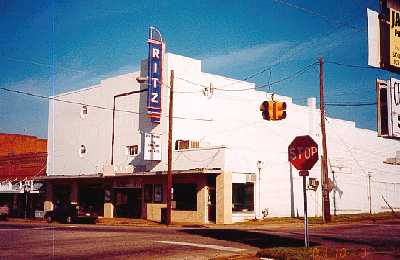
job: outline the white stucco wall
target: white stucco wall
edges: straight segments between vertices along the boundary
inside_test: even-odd
[[[274,95],[276,99],[287,103],[287,116],[285,120],[275,122],[262,120],[259,106],[266,97],[266,92],[251,90],[255,85],[205,73],[203,73],[197,81],[201,86],[195,85],[179,79],[174,82],[183,93],[176,93],[174,108],[182,117],[195,117],[213,120],[208,122],[196,121],[189,123],[184,120],[175,120],[175,135],[196,139],[212,145],[224,145],[228,147],[226,158],[226,170],[238,172],[257,172],[256,163],[259,159],[265,163],[261,175],[261,209],[268,208],[271,216],[287,216],[292,213],[290,195],[290,166],[287,160],[287,148],[295,136],[308,134],[319,144],[321,156],[322,150],[320,128],[320,115],[319,110],[293,104],[290,98]],[[378,138],[376,132],[364,129],[355,128],[355,123],[337,119],[327,118],[326,124],[329,165],[329,177],[333,180],[332,170],[335,172],[336,189],[331,194],[331,209],[339,213],[369,212],[368,189],[368,174],[371,174],[372,200],[372,212],[378,212],[387,207],[382,198],[382,193],[391,193],[386,196],[394,206],[399,204],[400,196],[390,191],[399,188],[394,183],[400,183],[399,166],[384,164],[385,159],[393,156],[400,147],[399,141]],[[303,215],[302,178],[298,176],[298,172],[293,168],[293,189],[294,199],[293,206],[294,214]],[[317,192],[307,191],[310,216],[321,215],[321,192],[320,187]],[[218,89],[227,89],[227,91],[216,90],[211,97],[204,96],[198,91],[211,84]],[[310,172],[310,176],[321,180],[319,161]],[[175,78],[181,77],[195,81],[183,71],[175,68]],[[246,91],[228,91],[232,89],[251,89]],[[344,164],[342,168],[335,167],[339,164]],[[381,190],[386,185],[386,191]]]
[[[253,84],[201,72],[201,61],[168,53],[166,59],[168,65],[164,67],[164,84],[169,85],[169,73],[172,68],[175,72],[174,91],[173,141],[179,139],[198,140],[205,147],[226,147],[222,155],[212,157],[212,152],[201,152],[197,161],[192,158],[195,154],[188,154],[182,161],[176,162],[175,169],[205,168],[209,165],[221,165],[226,170],[236,174],[257,173],[256,161],[260,160],[264,163],[261,173],[261,207],[256,209],[258,216],[263,208],[268,208],[269,216],[289,216],[295,214],[303,215],[302,179],[294,168],[291,173],[287,152],[287,148],[295,136],[309,134],[318,144],[322,155],[319,110],[293,104],[291,98],[275,95],[275,99],[287,102],[287,119],[280,121],[263,121],[259,107],[262,101],[266,100],[266,92],[256,91]],[[392,191],[400,187],[390,183],[400,183],[399,166],[384,164],[385,159],[393,156],[400,148],[399,141],[378,138],[376,132],[368,130],[356,128],[354,123],[336,119],[326,118],[329,169],[329,177],[333,179],[332,171],[335,171],[336,191],[331,193],[331,208],[334,212],[333,195],[335,199],[336,213],[369,212],[368,189],[368,173],[372,177],[372,208],[374,212],[381,211],[385,205],[382,198],[382,193],[392,203],[400,207],[400,194]],[[49,132],[49,175],[63,175],[92,174],[98,172],[106,165],[110,164],[111,152],[112,111],[89,108],[88,116],[84,119],[80,118],[80,106],[54,101],[54,111],[50,103]],[[116,104],[116,109],[135,111],[143,114],[117,112],[115,123],[115,142],[114,165],[120,173],[128,164],[147,165],[147,170],[155,171],[167,169],[168,89],[165,85],[162,92],[163,108],[162,124],[154,127],[144,115],[146,93],[119,98]],[[138,72],[108,79],[91,89],[59,95],[59,98],[103,106],[112,107],[113,95],[146,87],[135,82]],[[135,158],[127,157],[124,146],[138,144],[142,153],[143,132],[159,133],[162,137],[162,162],[143,162],[141,153]],[[321,191],[319,186],[318,192],[308,191],[309,216],[321,215]],[[310,176],[321,180],[319,161],[310,172]],[[86,158],[80,158],[78,152],[80,144],[86,144],[88,152]],[[211,84],[215,89],[212,95],[204,96],[202,90]],[[292,173],[294,202],[291,199],[291,175]],[[227,91],[233,89],[249,89],[245,91]],[[145,75],[145,66],[142,66],[142,75]],[[179,158],[177,152],[173,158]],[[207,162],[202,164],[200,158]]]

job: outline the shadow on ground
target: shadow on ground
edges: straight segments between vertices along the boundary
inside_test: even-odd
[[[212,238],[220,240],[236,242],[242,243],[251,246],[261,248],[284,247],[304,247],[304,240],[297,239],[288,237],[268,234],[257,232],[243,230],[229,229],[183,229],[185,230],[180,230],[180,232]],[[318,246],[318,243],[311,242],[309,246]]]

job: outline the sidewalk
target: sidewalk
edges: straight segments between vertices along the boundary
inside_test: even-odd
[[[207,224],[191,223],[172,223],[169,227],[211,228],[224,228],[253,229],[280,229],[291,228],[289,229],[297,228],[302,229],[304,225],[303,219],[299,218],[267,218],[263,220],[251,220],[246,222],[242,222],[230,224],[217,224],[211,223]],[[395,225],[400,223],[400,218],[389,213],[381,213],[372,215],[366,214],[346,215],[336,216],[332,218],[332,222],[324,224],[321,218],[309,218],[309,226],[315,228],[360,223],[385,223],[389,222]],[[99,217],[97,220],[96,225],[128,226],[151,227],[167,227],[167,225],[157,222],[144,219],[120,218],[107,218]],[[6,220],[0,221],[0,223],[25,223],[29,224],[40,223],[46,223],[45,219],[39,218],[28,219],[20,218],[9,218]]]

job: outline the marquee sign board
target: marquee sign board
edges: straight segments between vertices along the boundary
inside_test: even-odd
[[[162,77],[163,55],[164,49],[164,45],[162,41],[158,31],[154,27],[150,27],[148,43],[149,45],[148,64],[148,85],[147,108],[147,115],[153,123],[160,123],[161,113],[161,99]],[[160,37],[154,37],[155,33]]]
[[[160,161],[161,159],[161,139],[160,135],[149,133],[145,133],[144,146],[144,160],[153,160]]]

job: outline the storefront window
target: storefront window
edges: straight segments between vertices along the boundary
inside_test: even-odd
[[[154,202],[162,202],[163,199],[162,186],[161,184],[155,184],[154,187]]]
[[[242,212],[253,211],[254,209],[254,184],[252,183],[233,183],[232,186],[232,203],[233,211],[238,211]]]
[[[183,210],[196,211],[197,209],[197,188],[196,184],[174,184],[173,187],[173,198],[176,203],[176,210]]]
[[[146,203],[151,203],[153,200],[153,185],[151,184],[145,184],[144,187],[144,198]]]
[[[145,185],[144,186],[144,198],[146,203],[153,203],[151,202],[157,203],[161,203],[163,200],[163,188],[162,184],[147,184]]]

